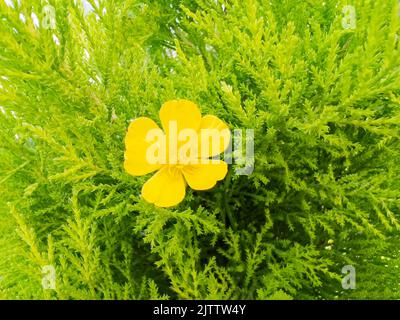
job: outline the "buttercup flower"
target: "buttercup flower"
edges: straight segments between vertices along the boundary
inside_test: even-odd
[[[142,176],[157,171],[142,187],[142,197],[147,201],[161,207],[170,207],[178,204],[185,198],[186,184],[195,190],[205,190],[213,188],[219,180],[224,179],[227,173],[227,162],[214,158],[226,150],[230,142],[230,132],[226,124],[216,116],[210,115],[202,116],[196,104],[187,100],[173,100],[165,103],[161,108],[159,114],[163,130],[152,120],[146,117],[137,118],[130,123],[125,139],[125,156],[124,167],[127,172],[134,176]]]

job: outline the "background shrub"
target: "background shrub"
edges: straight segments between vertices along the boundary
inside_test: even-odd
[[[257,299],[399,298],[399,176],[400,72],[398,3],[394,0],[317,1],[263,0],[153,0],[142,2],[135,0],[84,1],[54,0],[47,1],[0,1],[0,276],[0,298],[11,299]],[[215,114],[234,128],[255,129],[255,170],[250,176],[236,176],[231,165],[227,178],[207,193],[190,191],[183,203],[173,209],[160,209],[141,200],[140,189],[147,177],[133,178],[123,171],[124,136],[130,119],[145,115],[158,121],[158,111],[163,102],[175,98],[190,99],[199,105],[203,113]],[[357,290],[343,290],[340,283],[344,265],[353,265],[357,272]],[[57,273],[57,290],[43,290],[41,267],[53,264]],[[357,24],[355,30],[342,27],[342,7],[349,4],[356,8]],[[55,29],[48,28],[47,3],[56,9]]]

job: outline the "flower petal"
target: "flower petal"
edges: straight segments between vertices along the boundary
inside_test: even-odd
[[[174,206],[178,204],[184,199],[185,195],[185,187],[186,187],[184,179],[180,170],[170,167],[164,167],[159,171],[143,185],[142,190],[142,195],[145,200],[156,205],[160,207],[169,207]]]
[[[178,134],[182,129],[192,129],[196,131],[198,130],[200,125],[201,119],[201,114],[199,109],[197,105],[191,101],[180,99],[182,100],[174,100],[164,103],[160,110],[159,114],[162,125],[166,134],[168,135],[170,131],[170,127],[171,123],[175,122],[177,127]]]
[[[212,115],[207,115],[202,118],[200,126],[199,135],[199,157],[204,159],[205,158],[213,157],[223,152],[228,148],[231,138],[231,134],[227,124],[217,117]]]
[[[217,181],[224,179],[227,173],[227,163],[223,161],[219,160],[211,160],[207,163],[203,163],[188,165],[183,167],[182,171],[186,181],[191,188],[195,190],[207,190],[212,188],[216,185]]]
[[[153,130],[160,135],[164,135],[162,131],[154,121],[145,117],[141,117],[132,121],[129,126],[125,139],[125,155],[124,167],[127,172],[132,175],[137,176],[145,175],[160,168],[162,164],[155,163],[155,161],[149,161],[147,157],[147,152],[154,141],[147,141],[146,138],[151,131]]]

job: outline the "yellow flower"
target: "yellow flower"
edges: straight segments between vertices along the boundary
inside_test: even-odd
[[[210,115],[202,116],[196,104],[187,100],[175,100],[166,102],[161,108],[159,115],[164,132],[151,118],[141,117],[134,120],[130,123],[125,139],[125,156],[124,167],[127,172],[134,176],[142,176],[158,170],[142,187],[142,197],[147,201],[161,207],[170,207],[178,204],[185,198],[186,184],[195,190],[205,190],[213,188],[219,180],[224,179],[227,173],[227,163],[214,157],[225,151],[230,143],[230,132],[226,124],[216,116]]]

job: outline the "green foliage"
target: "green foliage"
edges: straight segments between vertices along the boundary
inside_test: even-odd
[[[43,8],[48,2],[37,0],[14,2],[14,9],[0,0],[0,286],[0,299],[243,299],[399,298],[398,258],[400,198],[400,81],[399,22],[397,0],[311,1],[211,0],[89,1],[94,11],[86,13],[78,1],[48,0],[56,10],[55,30],[35,25],[30,13],[35,12],[41,23],[46,17]],[[199,105],[203,114],[214,114],[228,123],[231,129],[255,129],[255,170],[250,176],[236,176],[234,163],[226,179],[208,192],[191,191],[177,208],[161,209],[145,203],[140,197],[141,186],[149,177],[133,178],[123,170],[124,136],[130,119],[146,115],[158,121],[158,111],[163,102],[175,98],[190,99]],[[344,292],[340,284],[341,270],[344,265],[355,265],[357,272],[357,289]],[[352,4],[357,11],[357,27],[353,30],[342,28],[342,7]],[[42,266],[54,265],[57,278],[55,290],[43,290],[42,285]]]

